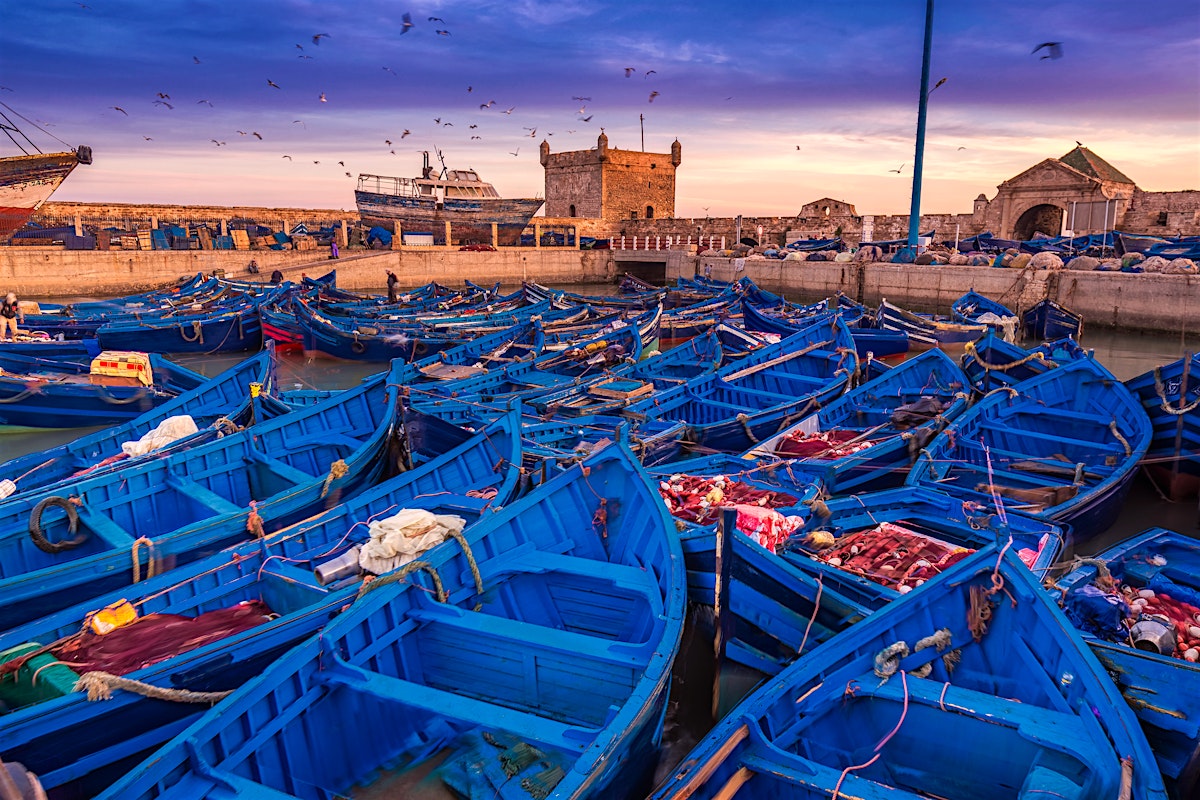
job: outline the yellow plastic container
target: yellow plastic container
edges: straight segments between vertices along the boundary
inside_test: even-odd
[[[145,386],[153,385],[153,375],[149,355],[145,353],[126,351],[103,351],[93,359],[90,365],[90,371],[91,375],[110,377],[132,379]]]

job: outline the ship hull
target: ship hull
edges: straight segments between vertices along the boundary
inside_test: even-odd
[[[14,233],[25,225],[34,213],[51,195],[78,164],[80,160],[74,151],[0,158],[0,242],[7,241]]]
[[[407,197],[357,190],[355,194],[358,209],[366,223],[380,225],[395,232],[397,224],[401,233],[427,232],[432,234],[436,244],[490,244],[492,240],[492,224],[497,226],[497,245],[518,245],[521,233],[544,202],[539,199],[478,199],[460,200],[448,198],[439,207],[432,198]],[[451,224],[451,242],[446,242],[446,222]]]

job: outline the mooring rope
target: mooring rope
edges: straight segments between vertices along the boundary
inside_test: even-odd
[[[107,700],[111,699],[113,689],[122,689],[148,698],[185,703],[215,703],[229,695],[232,691],[202,692],[180,689],[165,688],[100,671],[91,671],[80,676],[73,687],[73,691],[86,691],[88,701]]]

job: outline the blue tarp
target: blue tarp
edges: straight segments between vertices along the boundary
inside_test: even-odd
[[[393,239],[393,234],[385,228],[377,226],[371,228],[368,233],[366,239],[367,246],[371,246],[377,241],[385,247],[390,247]]]

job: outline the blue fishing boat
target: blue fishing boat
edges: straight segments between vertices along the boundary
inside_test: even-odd
[[[0,502],[0,631],[100,594],[139,582],[142,577],[199,559],[231,544],[271,532],[340,501],[341,496],[375,480],[383,471],[385,451],[395,429],[399,388],[385,372],[317,404],[192,449],[73,482],[69,495],[56,488],[19,494]]]
[[[743,457],[761,460],[796,459],[807,470],[819,474],[830,493],[844,493],[886,488],[903,483],[909,465],[935,434],[965,411],[969,404],[968,379],[956,363],[941,350],[930,350],[902,363],[854,389],[785,430],[758,443],[744,453]]]
[[[1083,316],[1054,301],[1043,299],[1022,314],[1022,328],[1025,336],[1040,342],[1070,337],[1078,340],[1083,334]]]
[[[936,437],[911,469],[906,483],[936,488],[984,505],[997,514],[1005,507],[1071,526],[1076,542],[1084,541],[1110,527],[1130,486],[1138,464],[1150,446],[1152,425],[1144,410],[1129,390],[1098,362],[1089,358],[1076,360],[1019,383],[1019,389],[1005,386],[988,394]]]
[[[1066,534],[1061,526],[1017,513],[995,514],[976,504],[930,489],[905,487],[828,499],[803,530],[790,538],[780,551],[782,556],[800,568],[822,577],[823,582],[866,608],[878,608],[920,586],[972,552],[994,543],[1009,544],[1035,576],[1044,579],[1062,551]]]
[[[123,444],[137,442],[171,418],[189,416],[197,429],[196,436],[188,439],[188,444],[229,433],[232,427],[249,422],[254,391],[264,396],[274,393],[276,360],[274,349],[269,347],[263,351],[125,423],[85,435],[67,443],[5,461],[0,464],[0,481],[7,480],[13,483],[12,494],[30,491],[66,480],[83,471],[93,474],[125,464],[126,460],[143,448],[136,446],[124,449]]]
[[[981,395],[1003,386],[1013,386],[1029,378],[1042,374],[1060,364],[1073,360],[1091,357],[1091,353],[1078,345],[1073,339],[1069,338],[1043,343],[1027,349],[1005,340],[992,331],[975,342],[966,343],[961,364],[975,390]]]
[[[1019,320],[1012,310],[1000,303],[977,292],[972,288],[951,304],[951,314],[953,319],[959,322],[971,324],[983,324],[1006,340],[1012,342],[1016,341]]]
[[[988,325],[959,322],[950,317],[928,314],[918,314],[899,307],[882,298],[877,311],[877,321],[878,327],[891,330],[903,331],[907,334],[910,347],[939,347],[960,345],[976,340],[989,331]]]
[[[102,350],[95,338],[62,339],[39,335],[29,334],[15,340],[0,340],[0,355],[11,354],[52,359],[65,358],[77,360],[94,358]]]
[[[378,552],[392,537],[433,525],[438,535],[417,539],[405,558],[417,558],[443,536],[469,548],[457,524],[472,525],[484,514],[506,505],[517,489],[521,459],[515,412],[476,433],[456,430],[447,435],[430,435],[419,416],[406,420],[407,442],[416,466],[320,514],[260,540],[243,543],[192,564],[20,626],[0,636],[0,757],[25,764],[52,795],[93,796],[180,730],[212,704],[182,701],[227,692],[259,673],[287,649],[316,632],[348,605],[364,585],[360,554]],[[112,694],[99,704],[82,689]],[[366,562],[381,569],[372,555]]]
[[[651,796],[653,800],[714,799],[935,797],[959,800],[1128,797],[1132,800],[1165,800],[1167,795],[1145,739],[1103,668],[1030,572],[1011,553],[992,544],[808,654],[760,686],[718,724]]]
[[[679,386],[661,391],[627,406],[621,413],[637,423],[649,419],[685,421],[689,426],[689,443],[694,452],[740,452],[784,429],[841,394],[858,364],[850,331],[837,315],[829,315],[790,337],[756,351],[718,370],[714,375],[700,377]]]
[[[682,554],[670,520],[628,449],[611,446],[464,532],[478,570],[471,570],[466,550],[454,543],[431,550],[412,567],[375,580],[349,609],[221,702],[99,796],[106,798],[257,796],[320,798],[372,791],[404,796],[419,783],[470,798],[644,798],[657,758],[671,669],[682,632],[686,595]]]
[[[772,309],[756,307],[749,303],[743,303],[742,310],[743,326],[750,331],[773,333],[783,336],[791,335],[813,321],[816,316],[831,310],[838,310],[849,327],[859,359],[864,359],[870,354],[878,358],[882,358],[904,354],[909,350],[908,334],[904,331],[876,327],[874,317],[867,314],[866,308],[840,294],[829,301],[798,308],[784,308]]]
[[[1175,502],[1195,495],[1200,485],[1200,410],[1200,356],[1188,354],[1174,362],[1156,367],[1127,381],[1126,386],[1136,396],[1149,417],[1153,427],[1153,438],[1149,449],[1143,458],[1143,466],[1162,493]]]
[[[47,358],[0,354],[0,426],[32,428],[66,428],[96,425],[111,425],[129,421],[203,384],[206,379],[197,373],[154,354],[126,352],[103,352],[93,359]]]
[[[1194,797],[1200,788],[1200,645],[1197,616],[1200,612],[1200,545],[1193,537],[1162,528],[1149,529],[1085,560],[1054,584],[1066,615],[1079,628],[1137,716],[1157,758],[1159,768],[1176,798]]]

